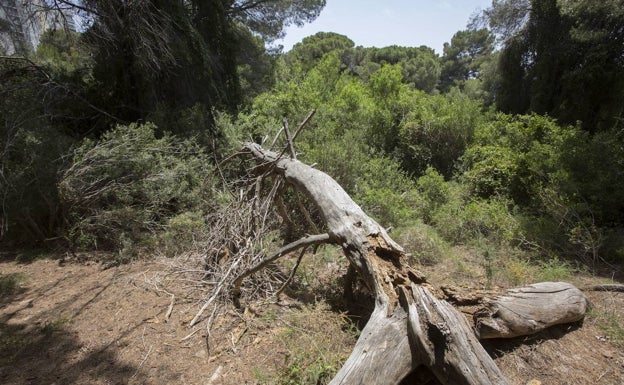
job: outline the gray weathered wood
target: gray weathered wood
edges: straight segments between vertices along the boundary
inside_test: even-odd
[[[475,327],[480,339],[495,338],[510,338],[518,336],[533,334],[554,325],[575,322],[583,319],[588,307],[588,300],[582,292],[571,284],[562,282],[542,282],[523,287],[512,289],[504,296],[489,299],[485,297],[482,308],[474,314]]]
[[[396,384],[412,371],[423,364],[429,366],[442,384],[473,385],[508,384],[501,372],[480,344],[464,316],[447,303],[436,298],[427,287],[423,275],[409,266],[405,251],[390,238],[385,229],[367,215],[331,177],[296,160],[283,157],[254,143],[247,143],[244,147],[262,164],[281,175],[316,204],[326,224],[331,241],[341,246],[346,256],[375,297],[375,309],[356,344],[351,355],[332,381],[331,385],[371,384],[375,383]]]

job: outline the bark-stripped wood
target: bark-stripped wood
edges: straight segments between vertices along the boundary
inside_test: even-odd
[[[518,336],[533,334],[553,325],[575,322],[583,319],[588,306],[588,300],[582,292],[571,284],[560,282],[542,282],[519,288],[512,289],[504,296],[484,300],[484,307],[474,314],[475,326],[480,339],[495,338],[510,338]]]
[[[385,229],[367,215],[331,177],[296,160],[283,157],[254,143],[247,143],[244,147],[260,162],[280,174],[300,191],[306,194],[317,206],[327,226],[330,241],[341,246],[346,256],[375,297],[375,308],[371,317],[361,334],[351,355],[332,381],[331,385],[370,384],[377,383],[396,384],[413,370],[422,365],[427,365],[443,384],[473,385],[508,384],[490,357],[481,346],[464,316],[447,303],[436,298],[429,289],[422,274],[410,267],[404,250],[390,238]]]

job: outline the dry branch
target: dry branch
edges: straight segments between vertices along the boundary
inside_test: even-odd
[[[620,284],[598,284],[600,285],[595,285],[585,288],[586,291],[594,291],[613,292],[624,292],[624,285]]]
[[[245,278],[259,271],[271,263],[283,256],[291,252],[307,246],[328,242],[330,239],[330,234],[320,234],[316,235],[313,235],[303,238],[284,246],[257,263],[257,264],[249,268],[237,277],[233,282],[233,288],[232,292],[236,302],[240,294],[240,286]]]

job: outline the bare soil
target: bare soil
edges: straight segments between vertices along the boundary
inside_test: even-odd
[[[208,340],[204,321],[191,330],[187,323],[196,315],[200,302],[191,299],[175,298],[170,318],[165,318],[173,298],[154,283],[154,276],[162,272],[164,266],[156,262],[137,262],[108,269],[97,263],[64,263],[54,259],[37,259],[24,264],[7,257],[0,264],[0,277],[15,277],[20,283],[0,297],[0,384],[251,384],[296,383],[294,378],[303,371],[322,375],[336,370],[349,353],[357,337],[357,329],[344,312],[332,308],[323,297],[298,298],[280,303],[258,303],[247,307],[244,313],[230,310],[214,324]],[[624,349],[600,327],[608,320],[624,321],[624,293],[587,292],[594,308],[583,323],[556,327],[534,336],[504,341],[485,342],[486,347],[513,385],[536,384],[560,385],[567,384],[624,384]],[[328,265],[326,274],[338,274],[336,267]]]

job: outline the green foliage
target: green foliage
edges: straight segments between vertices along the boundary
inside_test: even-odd
[[[483,118],[480,102],[469,98],[457,90],[448,94],[429,96],[422,94],[417,95],[400,125],[398,134],[400,143],[399,152],[404,168],[414,174],[421,175],[429,165],[449,179],[455,170],[457,161],[461,157],[471,140],[475,128]]]
[[[616,301],[607,301],[607,305],[599,307],[594,306],[590,309],[589,316],[606,335],[607,338],[619,346],[624,346],[624,314],[622,313],[621,306],[617,306]]]
[[[295,63],[300,66],[305,73],[316,66],[323,56],[331,52],[336,51],[340,54],[354,47],[355,43],[346,36],[331,32],[319,32],[314,35],[309,36],[305,38],[299,43],[295,44],[292,49],[285,57],[286,62],[292,65]]]
[[[494,50],[494,36],[486,29],[481,29],[477,30],[471,30],[459,31],[451,38],[451,43],[445,43],[441,60],[442,64],[442,69],[440,77],[440,84],[439,88],[444,92],[449,90],[453,86],[458,86],[463,87],[466,81],[473,79],[479,78],[481,74],[481,67],[485,65],[491,58],[492,51]]]
[[[440,174],[432,167],[428,167],[425,172],[417,181],[417,185],[421,198],[419,213],[422,219],[426,223],[432,223],[434,214],[443,204],[447,203],[450,196],[450,188],[449,183],[445,182],[444,177]]]
[[[275,342],[281,352],[285,353],[284,362],[277,365],[277,372],[271,376],[263,375],[266,365],[257,371],[257,376],[262,384],[299,385],[319,385],[329,383],[348,355],[348,353],[357,337],[357,329],[352,322],[345,315],[330,311],[328,306],[323,302],[319,302],[312,306],[305,307],[296,312],[290,312],[280,315],[280,323],[286,326],[281,329]]]
[[[452,244],[466,244],[484,239],[494,245],[501,245],[512,244],[519,235],[520,231],[519,224],[513,213],[514,208],[512,202],[505,198],[500,196],[483,199],[476,197],[469,192],[464,185],[453,182],[445,182],[442,176],[430,167],[423,176],[418,179],[418,188],[420,195],[418,210],[420,217],[428,224],[432,225],[443,238]]]
[[[564,281],[569,280],[572,275],[576,272],[576,268],[574,268],[571,264],[556,257],[552,258],[553,259],[539,261],[537,264],[539,267],[539,271],[537,275],[537,281],[545,281],[553,282]]]
[[[390,46],[382,48],[363,48],[355,55],[354,60],[350,64],[356,74],[367,78],[378,69],[386,65],[395,65],[401,68],[402,76],[402,82],[416,89],[429,93],[433,92],[438,82],[440,75],[440,66],[437,55],[432,49],[424,46],[420,47],[409,47]]]
[[[466,181],[471,187],[473,192],[479,196],[484,197],[488,197],[498,195],[511,195],[515,188],[521,182],[517,180],[519,169],[519,155],[512,150],[507,148],[495,146],[474,146],[467,150],[463,157],[463,162],[469,168],[463,175]]]
[[[620,0],[598,2],[591,0],[518,0],[514,1],[495,1],[492,8],[486,12],[490,23],[499,33],[504,43],[499,62],[500,81],[496,102],[499,108],[506,112],[521,113],[533,112],[552,115],[565,124],[575,124],[580,121],[584,129],[593,132],[609,129],[622,117],[621,100],[624,95],[624,67],[622,63],[624,20],[624,2]]]
[[[410,253],[413,261],[422,265],[434,265],[446,259],[450,252],[450,247],[447,242],[443,239],[433,227],[425,224],[416,222],[406,227],[400,227],[392,233],[392,237]]]
[[[90,76],[90,68],[92,64],[87,47],[82,43],[80,34],[62,29],[49,29],[44,32],[37,48],[36,59],[38,63],[51,71],[55,76],[59,76],[79,78],[83,81],[88,81]]]
[[[300,26],[317,18],[326,3],[326,0],[276,0],[266,1],[244,0],[238,0],[225,3],[229,6],[227,13],[246,26],[254,33],[262,36],[264,40],[271,42],[284,36],[284,28],[290,25]]]
[[[166,134],[160,139],[155,137],[153,124],[133,125],[120,126],[106,133],[98,143],[86,140],[75,150],[72,163],[63,173],[59,186],[63,203],[66,208],[70,224],[69,237],[81,247],[111,248],[133,253],[136,246],[144,246],[154,241],[157,235],[163,233],[163,238],[171,240],[183,233],[189,238],[201,225],[201,214],[210,208],[212,191],[211,168],[207,155],[189,140],[182,140]]]
[[[9,274],[0,274],[0,298],[6,298],[15,293],[18,289],[20,284],[25,281],[26,277],[24,275],[17,273],[13,273]]]
[[[61,97],[65,93],[57,94],[59,88],[43,73],[24,60],[12,60],[0,61],[0,107],[0,133],[0,192],[0,240],[20,244],[28,243],[32,247],[36,247],[47,239],[56,238],[61,224],[56,183],[57,174],[63,162],[63,156],[73,141],[65,134],[67,127],[58,129],[51,117],[63,112],[54,101],[48,101],[44,96],[53,99],[57,96]]]
[[[336,371],[337,367],[325,362],[321,357],[314,360],[305,355],[291,357],[287,357],[286,366],[280,373],[278,377],[279,379],[275,384],[284,385],[317,384],[328,383]]]
[[[382,66],[379,70],[372,74],[369,80],[369,86],[374,97],[381,101],[386,101],[394,99],[397,97],[401,89],[404,85],[402,81],[403,77],[402,72],[402,66],[387,64]]]
[[[264,41],[258,36],[254,35],[248,30],[242,26],[236,26],[236,32],[238,40],[238,51],[236,59],[237,67],[237,73],[240,83],[241,95],[245,104],[249,104],[255,96],[267,90],[273,85],[275,80],[274,75],[275,58],[268,54],[265,48]]]
[[[624,131],[620,128],[615,128],[592,136],[585,134],[572,138],[562,155],[562,161],[568,176],[567,183],[560,189],[578,203],[577,210],[590,211],[597,225],[611,227],[624,224],[624,179],[621,174],[624,169]]]
[[[579,134],[578,130],[572,127],[561,127],[551,119],[539,115],[513,116],[498,114],[495,119],[478,127],[475,133],[474,142],[467,150],[462,160],[464,172],[462,178],[474,193],[485,198],[497,195],[505,195],[511,197],[518,203],[529,203],[536,195],[542,185],[554,182],[562,168],[561,156],[568,142]]]
[[[519,225],[510,208],[511,203],[503,198],[494,197],[487,200],[453,197],[434,214],[433,218],[436,228],[445,239],[455,244],[465,244],[478,239],[485,238],[494,244],[509,244],[514,242],[520,230]]]
[[[354,196],[355,201],[359,203],[365,211],[385,226],[394,226],[405,225],[415,221],[416,211],[414,207],[419,198],[416,194],[414,182],[406,176],[397,163],[385,158],[372,158],[363,165],[363,172],[359,179]]]

